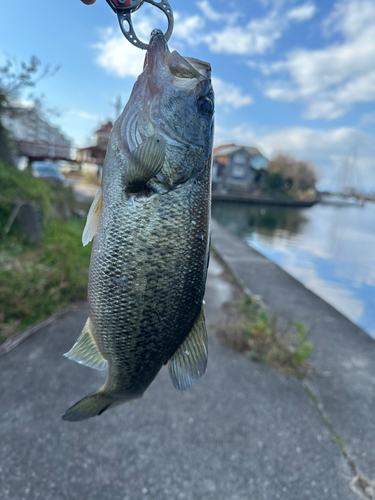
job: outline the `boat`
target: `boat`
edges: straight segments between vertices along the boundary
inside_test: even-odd
[[[340,207],[364,207],[365,202],[363,196],[357,194],[357,189],[354,184],[359,185],[359,173],[356,164],[357,152],[355,147],[350,149],[346,158],[342,166],[340,167],[335,179],[336,189],[329,193],[322,193],[321,198],[321,204],[332,205]]]
[[[355,196],[351,196],[343,194],[336,194],[338,195],[330,194],[325,194],[327,195],[322,195],[321,199],[321,203],[327,205],[332,205],[342,207],[364,207],[364,199]]]

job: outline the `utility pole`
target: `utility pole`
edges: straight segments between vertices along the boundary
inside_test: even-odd
[[[115,100],[113,105],[115,109],[115,120],[113,121],[116,121],[119,116],[121,112],[122,105],[121,100],[121,96],[117,96]]]

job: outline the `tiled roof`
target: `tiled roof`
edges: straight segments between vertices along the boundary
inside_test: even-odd
[[[249,146],[245,146],[233,144],[224,144],[214,148],[214,153],[213,151],[214,158],[220,156],[228,156],[232,154],[241,150],[245,150],[247,152],[252,156],[259,155],[261,155],[260,151],[255,147]]]
[[[109,121],[105,124],[101,125],[100,129],[95,132],[95,133],[102,132],[111,132],[113,125],[111,121]]]

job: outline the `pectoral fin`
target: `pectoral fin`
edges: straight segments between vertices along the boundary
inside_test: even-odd
[[[164,163],[165,155],[166,141],[162,136],[155,134],[144,141],[134,150],[129,158],[129,162],[126,174],[126,190],[131,193],[140,191],[145,189],[148,181],[149,181],[159,173]]]
[[[169,361],[168,363],[169,373],[175,388],[179,390],[186,390],[196,382],[205,372],[207,365],[207,334],[203,309],[195,322],[193,327],[188,336]]]
[[[91,241],[98,231],[102,206],[102,188],[100,188],[94,199],[89,211],[85,228],[82,237],[82,241],[84,247]]]
[[[108,364],[107,360],[101,354],[92,334],[90,323],[90,318],[88,318],[84,327],[78,339],[70,351],[63,355],[68,358],[77,362],[98,370],[104,370],[107,368]]]

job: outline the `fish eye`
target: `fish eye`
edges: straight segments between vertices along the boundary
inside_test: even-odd
[[[209,97],[205,96],[199,96],[197,104],[198,104],[198,108],[204,112],[205,113],[213,113],[214,109],[214,105],[212,100]]]

